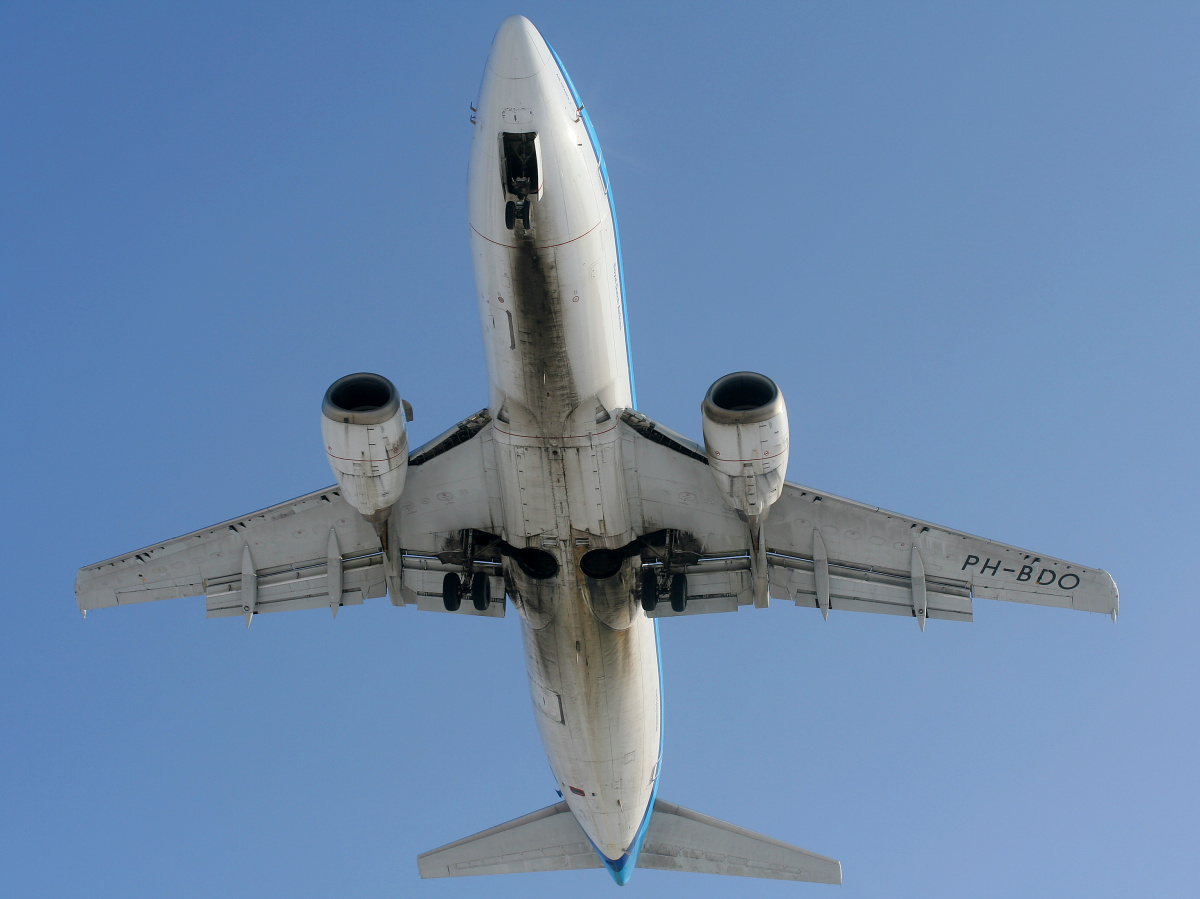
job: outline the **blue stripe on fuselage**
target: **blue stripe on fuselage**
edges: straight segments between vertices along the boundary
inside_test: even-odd
[[[608,199],[617,253],[618,272],[631,392],[634,409],[637,405],[623,263],[617,218],[609,174],[594,126],[580,96],[556,51],[547,43],[579,111],[598,163]],[[592,843],[593,847],[617,884],[624,886],[631,877],[646,836],[658,792],[663,754],[662,665],[659,637],[658,620],[654,619],[655,654],[658,668],[660,699],[660,736],[655,770],[656,776],[647,808],[632,842],[620,859],[609,859]]]
[[[658,619],[654,619],[654,636],[660,688],[660,736],[654,783],[648,805],[638,829],[627,851],[617,860],[609,859],[592,843],[594,849],[616,883],[623,886],[627,884],[636,866],[646,835],[655,804],[661,775],[661,767],[663,755],[663,727],[664,719],[662,697],[662,663],[659,642],[659,632]]]
[[[637,406],[628,313],[624,273],[618,223],[610,180],[605,161],[594,126],[580,96],[559,56],[552,46],[547,41],[547,46],[552,54],[578,109],[587,132],[595,155],[598,161],[609,204],[617,253],[618,275],[624,326],[632,401],[636,410]]]

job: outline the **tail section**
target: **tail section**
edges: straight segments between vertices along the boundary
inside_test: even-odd
[[[550,871],[603,867],[601,860],[565,802],[557,804],[417,856],[421,878]]]
[[[841,884],[840,862],[657,799],[635,867],[639,868],[835,884]],[[418,856],[419,871],[423,878],[597,868],[605,865],[564,801],[557,804]]]

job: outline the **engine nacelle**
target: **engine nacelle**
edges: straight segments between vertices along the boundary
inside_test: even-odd
[[[378,374],[356,373],[338,379],[327,389],[322,406],[322,433],[329,461],[345,500],[371,521],[379,522],[385,519],[389,509],[400,497],[404,485],[408,462],[408,441],[405,422],[412,419],[411,407],[400,398],[393,383]]]
[[[710,469],[727,503],[749,521],[760,520],[782,492],[789,457],[789,427],[785,402],[776,384],[764,375],[752,372],[736,372],[718,379],[709,389],[702,403],[704,441]]]

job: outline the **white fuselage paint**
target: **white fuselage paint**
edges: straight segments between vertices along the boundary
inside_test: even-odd
[[[530,687],[542,740],[563,797],[597,849],[609,860],[620,860],[631,848],[654,795],[661,745],[661,689],[656,627],[637,607],[632,588],[636,557],[623,575],[610,579],[607,599],[580,572],[577,561],[588,549],[623,546],[634,538],[624,488],[617,411],[633,405],[615,225],[598,156],[564,73],[538,31],[521,16],[504,22],[493,43],[478,98],[468,184],[470,237],[486,353],[506,540],[514,546],[546,549],[559,560],[556,577],[534,582],[505,562],[522,620]],[[539,182],[530,198],[531,228],[505,226],[506,188],[502,176],[502,137],[502,133],[537,133]]]

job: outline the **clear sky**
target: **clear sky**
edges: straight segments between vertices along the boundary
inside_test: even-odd
[[[45,897],[611,896],[617,889],[603,871],[420,882],[416,854],[556,801],[527,694],[517,622],[428,615],[375,600],[338,615],[316,612],[205,621],[202,597],[79,616],[72,590],[77,567],[319,488],[333,481],[319,441],[319,399],[335,377],[365,368],[388,375],[417,410],[412,439],[423,442],[487,401],[464,215],[470,111],[493,33],[506,14],[525,12],[557,49],[589,107],[608,159],[620,218],[640,409],[698,439],[702,393],[720,374],[749,367],[778,380],[792,414],[791,480],[1113,572],[1122,593],[1121,619],[977,600],[973,625],[907,619],[776,607],[664,622],[665,799],[843,860],[843,888],[638,872],[625,896],[1195,896],[1200,835],[1197,554],[1200,277],[1200,9],[1194,4],[1071,4],[215,4],[0,5],[0,347],[4,576],[0,663],[0,892]]]

